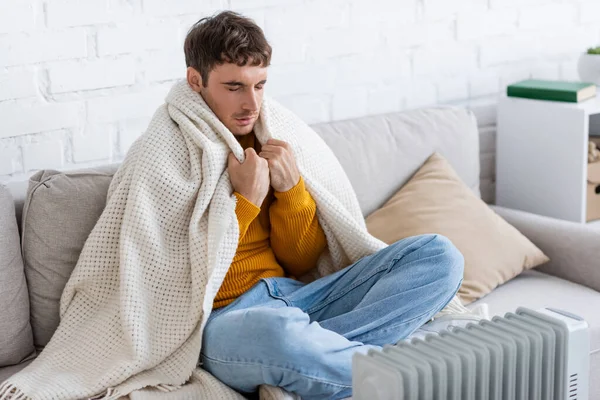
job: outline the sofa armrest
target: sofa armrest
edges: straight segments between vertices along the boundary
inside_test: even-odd
[[[600,292],[600,230],[586,225],[547,217],[497,206],[490,206],[494,211],[517,229],[537,246],[550,258],[549,262],[536,268],[536,270],[586,286]]]

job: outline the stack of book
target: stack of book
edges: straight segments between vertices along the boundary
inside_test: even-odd
[[[570,102],[577,103],[592,98],[596,98],[596,85],[592,83],[564,81],[538,80],[529,79],[521,81],[507,86],[507,96],[543,100]]]

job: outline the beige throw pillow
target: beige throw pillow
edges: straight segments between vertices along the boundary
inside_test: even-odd
[[[367,217],[366,221],[369,232],[386,243],[391,244],[401,239],[420,234],[435,233],[443,235],[450,239],[465,257],[464,279],[458,294],[463,303],[467,304],[489,293],[495,288],[513,278],[523,271],[537,266],[549,260],[547,256],[516,229],[499,216],[491,209],[464,184],[450,165],[440,154],[434,153],[405,185],[385,204]]]

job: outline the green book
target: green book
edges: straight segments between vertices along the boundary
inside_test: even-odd
[[[543,100],[570,102],[576,103],[596,96],[596,84],[583,82],[560,81],[538,80],[524,80],[507,86],[507,96]]]

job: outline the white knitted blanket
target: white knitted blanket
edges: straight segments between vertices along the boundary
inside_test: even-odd
[[[143,388],[157,392],[185,391],[188,385],[197,388],[191,399],[240,398],[238,394],[212,377],[198,366],[203,328],[211,311],[214,299],[236,252],[240,232],[235,212],[236,201],[226,168],[230,150],[242,162],[244,151],[231,132],[223,125],[197,93],[182,80],[171,89],[164,105],[157,110],[146,132],[135,142],[110,184],[105,210],[87,240],[74,270],[61,297],[59,327],[39,357],[22,371],[11,377],[0,386],[0,399],[117,399]],[[300,119],[270,98],[265,98],[255,130],[258,141],[264,143],[271,137],[289,142],[308,190],[316,202],[319,220],[327,239],[327,247],[321,256],[313,278],[331,273],[383,248],[387,245],[368,233],[354,192],[339,162],[321,138]]]

